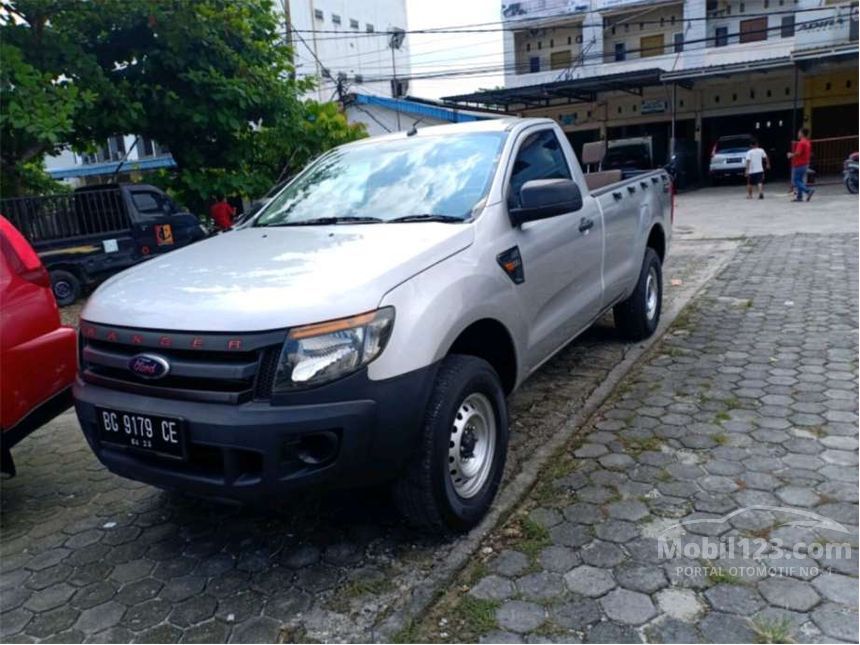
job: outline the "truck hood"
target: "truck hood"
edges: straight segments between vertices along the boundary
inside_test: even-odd
[[[106,281],[89,299],[81,318],[101,324],[162,330],[232,332],[263,331],[323,321],[376,309],[387,291],[434,264],[468,247],[474,238],[471,224],[419,223],[248,228],[223,234],[143,263]]]

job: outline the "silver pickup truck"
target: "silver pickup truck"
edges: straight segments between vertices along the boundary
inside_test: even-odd
[[[510,432],[506,397],[552,356],[611,308],[622,337],[635,341],[653,334],[661,312],[662,272],[671,234],[672,188],[668,174],[658,170],[621,182],[619,170],[584,176],[561,128],[547,119],[502,119],[435,127],[360,141],[327,152],[279,192],[253,219],[234,230],[131,269],[103,283],[82,312],[80,372],[74,390],[78,416],[88,442],[102,463],[119,475],[206,497],[247,502],[276,501],[300,488],[349,487],[390,481],[395,502],[409,520],[434,532],[457,532],[473,527],[489,508],[500,485]]]

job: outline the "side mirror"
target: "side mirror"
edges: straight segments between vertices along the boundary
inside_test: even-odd
[[[579,186],[572,179],[544,179],[527,181],[521,188],[519,194],[521,207],[509,210],[509,214],[512,225],[519,226],[526,222],[548,218],[582,209],[583,201]]]

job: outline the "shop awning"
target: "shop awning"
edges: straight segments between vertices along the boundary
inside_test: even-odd
[[[641,70],[577,79],[558,81],[528,86],[483,90],[475,93],[444,97],[445,102],[463,105],[469,104],[498,105],[507,110],[513,105],[527,108],[549,106],[553,101],[562,100],[569,102],[593,102],[598,92],[621,91],[641,95],[643,87],[660,84],[664,70],[657,68],[650,68]]]

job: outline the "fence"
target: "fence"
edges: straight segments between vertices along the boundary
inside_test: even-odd
[[[11,198],[0,200],[0,212],[33,244],[54,240],[117,233],[128,229],[130,224],[120,189],[100,189],[40,197]]]
[[[858,151],[858,135],[816,139],[811,140],[812,150],[811,166],[819,177],[827,175],[841,174],[843,167],[843,161],[852,153]]]

